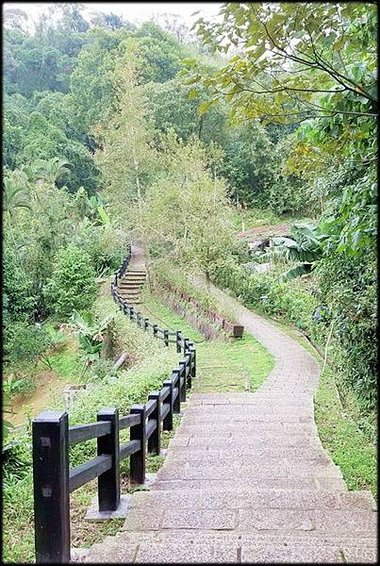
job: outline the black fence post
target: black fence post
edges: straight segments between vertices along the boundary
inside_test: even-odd
[[[189,340],[189,339],[185,338],[184,341],[184,353],[185,355],[188,350]]]
[[[34,515],[35,531],[35,550],[37,563],[68,563],[70,559],[70,526],[69,473],[68,412],[42,411],[32,422],[33,448]]]
[[[163,383],[163,387],[169,386],[168,387],[170,388],[170,392],[166,399],[164,403],[169,405],[169,411],[165,418],[164,418],[162,422],[163,430],[165,430],[169,431],[173,429],[173,392],[174,386],[173,381],[169,379],[170,380],[165,380]]]
[[[180,390],[180,371],[179,369],[175,369],[174,371],[173,369],[171,380],[173,384],[173,388],[177,386],[178,388],[178,394],[174,400],[173,401],[173,412],[176,413],[180,413],[180,403],[181,399]]]
[[[143,484],[145,480],[146,456],[146,412],[145,405],[137,404],[133,404],[130,410],[131,414],[140,414],[140,423],[132,426],[130,429],[130,440],[140,440],[140,450],[139,450],[130,456],[130,466],[131,482],[139,484]]]
[[[165,346],[169,346],[169,330],[164,330],[163,332],[164,340],[164,344]]]
[[[191,348],[192,358],[192,374],[191,372],[192,377],[196,377],[196,351],[195,347],[193,347]]]
[[[185,357],[187,360],[187,364],[189,368],[189,371],[186,382],[187,387],[190,388],[192,387],[192,352],[190,348],[186,354],[185,353]]]
[[[181,347],[182,335],[181,331],[176,331],[176,349],[177,353],[181,353]]]
[[[158,326],[157,324],[153,324],[153,336],[155,336],[156,338],[158,331]]]
[[[159,391],[156,391],[149,394],[148,397],[149,400],[156,400],[156,406],[154,410],[149,417],[148,422],[151,420],[155,420],[157,424],[156,429],[153,431],[148,440],[148,446],[147,448],[149,453],[160,454],[161,440],[161,400]]]
[[[132,306],[130,306],[130,311],[129,316],[131,321],[132,320],[134,315],[134,307]]]
[[[145,318],[144,326],[144,330],[147,331],[149,326],[149,318]]]
[[[119,508],[120,500],[120,483],[119,460],[119,413],[117,408],[104,408],[97,412],[97,421],[111,421],[111,433],[97,439],[97,452],[98,456],[104,454],[112,456],[112,467],[98,477],[98,499],[99,511],[113,511]]]
[[[186,365],[187,367],[186,361],[180,361],[179,364],[181,369],[180,372],[179,384],[180,390],[180,401],[182,402],[186,401]],[[183,373],[183,382],[181,385],[181,376]]]

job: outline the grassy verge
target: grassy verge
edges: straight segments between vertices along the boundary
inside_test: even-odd
[[[329,452],[333,460],[340,468],[349,490],[370,490],[375,497],[377,496],[377,465],[376,448],[369,438],[359,427],[352,413],[347,412],[348,406],[343,407],[336,383],[334,374],[330,368],[326,367],[320,378],[319,386],[315,398],[315,418],[321,440],[324,446]]]
[[[183,318],[173,312],[161,301],[157,297],[147,294],[144,297],[144,304],[141,309],[151,319],[171,330],[182,329],[184,334],[196,343],[197,359],[197,378],[194,383],[194,391],[202,392],[217,391],[240,391],[257,389],[274,367],[273,357],[248,332],[240,339],[231,339],[227,341],[205,341],[200,333],[192,328]]]

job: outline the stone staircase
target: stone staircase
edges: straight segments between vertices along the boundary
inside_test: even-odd
[[[165,461],[149,491],[136,492],[129,496],[128,511],[123,531],[90,549],[85,562],[176,563],[376,563],[376,504],[370,493],[365,491],[349,492],[339,469],[324,450],[315,431],[315,424],[306,418],[307,406],[296,407],[278,398],[281,409],[281,420],[261,398],[248,393],[203,394],[194,393],[175,436],[170,442]]]
[[[132,305],[137,305],[141,304],[141,297],[140,299],[141,287],[146,283],[146,270],[139,268],[141,269],[131,269],[126,272],[123,277],[119,280],[118,285],[118,289],[120,294],[123,299],[127,300],[128,303]]]

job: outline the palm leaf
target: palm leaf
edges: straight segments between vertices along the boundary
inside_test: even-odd
[[[307,263],[305,262],[290,269],[278,277],[277,280],[279,282],[286,282],[299,277],[310,274],[312,270],[313,266],[311,263]]]

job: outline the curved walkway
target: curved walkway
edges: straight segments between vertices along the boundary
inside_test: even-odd
[[[255,393],[193,393],[180,425],[169,446],[166,460],[149,492],[137,492],[130,496],[128,515],[122,532],[93,546],[86,558],[87,562],[204,563],[351,563],[376,562],[376,523],[373,497],[367,492],[348,492],[340,471],[324,450],[319,439],[313,416],[313,397],[319,377],[318,365],[308,352],[292,339],[268,322],[231,299],[239,313],[239,322],[274,355],[276,367]]]

